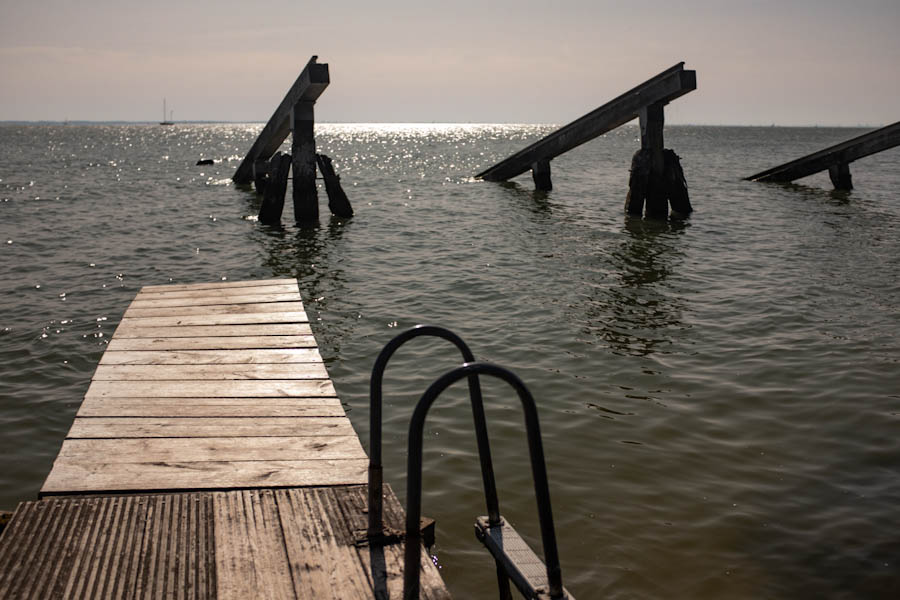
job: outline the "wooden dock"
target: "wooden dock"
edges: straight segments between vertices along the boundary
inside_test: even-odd
[[[146,287],[135,297],[113,336],[37,501],[21,503],[0,541],[0,598],[399,598],[402,593],[403,543],[370,548],[365,541],[367,458],[328,377],[302,305],[296,279]],[[422,554],[422,598],[450,598],[426,552]],[[403,528],[403,511],[390,488],[385,491],[385,515],[388,526]]]

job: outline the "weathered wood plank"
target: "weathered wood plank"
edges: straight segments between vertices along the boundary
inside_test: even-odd
[[[169,317],[193,315],[244,314],[256,314],[270,312],[304,312],[303,302],[271,302],[259,304],[232,304],[189,306],[181,306],[157,308],[137,308],[129,307],[124,314],[123,318],[163,317]]]
[[[282,365],[298,363],[321,363],[322,359],[317,349],[313,348],[296,349],[219,350],[150,351],[106,351],[101,358],[100,365],[176,365],[249,364],[278,364]]]
[[[224,337],[178,338],[124,338],[113,337],[107,347],[107,352],[114,351],[196,350],[261,349],[292,349],[315,348],[317,343],[312,335],[299,336],[273,335],[271,336]]]
[[[266,437],[146,438],[72,439],[64,440],[57,459],[72,463],[95,460],[100,455],[105,463],[202,462],[315,460],[324,459],[351,459],[366,460],[366,455],[357,436],[353,434],[340,436],[282,437],[274,436]]]
[[[41,491],[42,495],[96,492],[155,491],[215,489],[234,489],[258,487],[318,486],[362,484],[366,482],[368,461],[364,459],[328,460],[184,462],[144,463],[139,475],[134,474],[134,464],[97,462],[77,463],[62,462],[52,470]]]
[[[147,437],[274,437],[294,436],[303,437],[352,435],[354,432],[347,417],[256,417],[172,418],[93,417],[87,418],[75,417],[67,438],[124,438]]]
[[[250,304],[280,302],[297,302],[301,300],[299,293],[280,293],[276,294],[258,294],[224,297],[218,296],[195,298],[153,299],[145,300],[138,296],[130,305],[130,309],[164,308],[169,307],[218,305]]]
[[[234,313],[197,315],[166,316],[150,317],[136,317],[132,316],[124,317],[122,322],[131,327],[158,327],[181,326],[216,325],[265,324],[288,323],[301,323],[308,322],[306,312],[294,311],[292,312]]]
[[[93,381],[84,397],[155,398],[175,397],[182,398],[207,397],[312,397],[337,396],[330,380],[288,380],[164,381],[147,382],[143,381]]]
[[[291,293],[299,293],[298,285],[294,283],[275,284],[218,289],[182,290],[170,291],[166,290],[152,291],[141,291],[135,299],[144,300],[186,298],[207,298],[212,297],[226,299],[232,296],[240,296]]]
[[[180,380],[184,381],[217,380],[288,380],[328,379],[328,374],[323,363],[295,363],[286,365],[271,364],[231,365],[99,365],[93,377],[93,381],[167,381]]]
[[[900,121],[884,127],[864,134],[822,150],[745,178],[748,180],[764,182],[789,182],[826,170],[833,165],[846,164],[878,152],[900,145]]]
[[[276,278],[274,279],[269,279],[238,281],[224,281],[188,284],[170,284],[148,285],[142,287],[140,291],[144,292],[167,291],[165,290],[173,291],[223,289],[227,289],[243,287],[257,287],[261,285],[270,285],[297,284],[297,278]]]
[[[675,65],[598,108],[552,133],[506,159],[479,173],[476,177],[490,181],[503,181],[524,173],[536,163],[552,159],[638,117],[640,108],[656,103],[666,103],[696,89],[696,72],[683,70],[683,62]]]
[[[371,579],[364,568],[357,549],[352,543],[353,535],[343,518],[343,507],[330,489],[310,489],[306,490],[280,490],[276,492],[281,526],[285,534],[286,554],[290,562],[295,596],[299,598],[321,598],[325,600],[342,600],[346,598],[382,598],[387,597],[374,592]]]
[[[338,398],[211,398],[191,399],[188,404],[181,398],[142,398],[138,400],[131,398],[86,398],[77,412],[77,417],[342,417],[346,415]]]
[[[134,325],[132,321],[125,320],[120,323],[115,332],[116,338],[167,338],[229,337],[265,336],[269,335],[278,336],[293,335],[297,336],[312,335],[309,323],[289,323],[242,325],[214,325],[192,326],[158,327],[145,327],[138,325]]]
[[[313,56],[307,64],[296,81],[289,90],[248,152],[231,179],[238,184],[246,184],[252,182],[252,169],[254,161],[258,159],[267,159],[275,153],[289,134],[291,127],[290,120],[292,108],[300,101],[314,102],[329,84],[328,64],[317,64],[317,57]]]
[[[264,597],[274,600],[294,600],[290,569],[284,548],[285,540],[278,516],[279,510],[271,490],[250,490],[232,493],[213,493],[213,507],[215,518],[216,571],[218,575],[217,593],[221,600],[232,599],[237,600],[260,597],[265,589]]]

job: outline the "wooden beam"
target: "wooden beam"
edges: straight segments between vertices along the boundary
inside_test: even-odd
[[[277,151],[291,130],[290,120],[293,108],[299,101],[315,102],[330,82],[328,64],[317,64],[317,55],[312,57],[273,114],[233,176],[233,182],[240,184],[247,184],[253,181],[253,163],[259,159],[267,160]]]
[[[684,69],[681,62],[531,145],[501,162],[480,173],[475,177],[490,181],[504,181],[523,173],[542,160],[549,160],[599,136],[636,118],[642,108],[655,103],[664,104],[696,89],[696,71]]]
[[[900,121],[859,136],[817,152],[753,175],[745,180],[765,182],[790,182],[828,169],[833,166],[842,164],[849,165],[849,163],[869,155],[900,145]]]

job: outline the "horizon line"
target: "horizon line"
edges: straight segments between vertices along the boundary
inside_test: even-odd
[[[536,125],[561,126],[561,123],[539,122],[484,122],[462,121],[412,121],[408,122],[392,121],[333,121],[323,120],[315,123],[325,125],[461,125],[475,126],[496,125]],[[6,120],[0,119],[0,125],[20,124],[27,125],[141,125],[159,126],[159,122],[154,120],[107,120],[69,119],[61,120],[39,119],[35,120],[13,119]],[[749,127],[770,128],[774,127],[795,128],[879,128],[888,124],[782,124],[776,123],[766,124],[706,123],[666,123],[670,127]],[[186,120],[173,120],[174,125],[208,125],[217,124],[240,125],[265,125],[267,121],[221,120]]]

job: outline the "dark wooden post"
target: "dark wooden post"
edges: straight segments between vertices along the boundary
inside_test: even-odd
[[[839,190],[853,190],[852,177],[849,169],[849,165],[846,161],[831,165],[828,170],[830,178],[835,188]]]
[[[319,169],[325,184],[326,192],[329,199],[328,205],[331,213],[339,217],[348,218],[353,216],[353,210],[349,201],[340,183],[340,178],[336,173],[333,166],[331,158],[323,154],[317,154],[316,157]]]
[[[291,118],[293,166],[293,198],[295,218],[298,222],[318,219],[319,214],[316,181],[316,151],[314,133],[314,102],[305,101],[301,100],[294,105]]]
[[[264,198],[259,213],[259,222],[270,225],[280,225],[287,185],[288,174],[290,173],[292,159],[291,155],[277,152],[269,162],[270,166],[269,178],[265,186]]]
[[[641,148],[649,153],[649,177],[646,190],[646,216],[653,218],[668,218],[668,204],[664,178],[665,168],[663,131],[664,125],[664,103],[658,102],[644,107],[639,111],[639,119],[641,134]]]
[[[688,190],[683,170],[681,166],[679,156],[671,149],[664,150],[665,168],[665,182],[666,190],[671,208],[673,217],[679,218],[688,216],[693,210],[689,198]]]
[[[552,186],[550,160],[548,159],[541,159],[532,164],[532,174],[536,189],[542,191],[552,191]]]
[[[253,163],[253,180],[257,193],[264,194],[266,188],[267,178],[269,174],[269,161],[264,159],[256,159]]]

